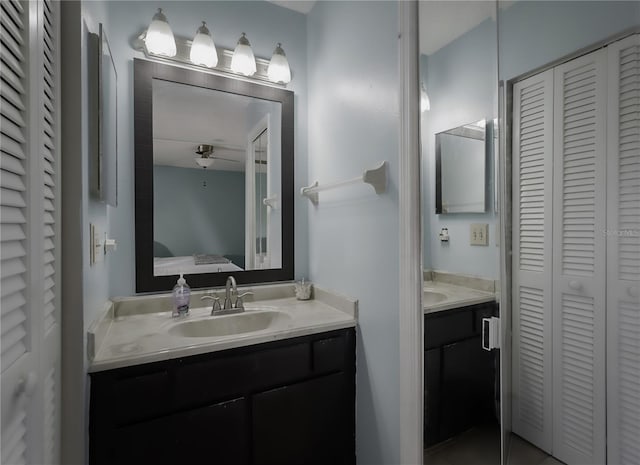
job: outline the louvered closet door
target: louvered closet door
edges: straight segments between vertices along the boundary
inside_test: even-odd
[[[513,365],[512,373],[513,401],[512,417],[513,431],[550,454],[552,445],[551,315],[552,263],[552,156],[553,92],[553,71],[550,70],[515,84],[513,92],[514,103],[513,134],[513,279]]]
[[[1,2],[0,31],[1,85],[0,89],[1,137],[1,187],[1,258],[2,330],[1,341],[2,419],[1,462],[11,464],[27,463],[28,457],[27,444],[33,437],[27,433],[36,430],[38,412],[31,400],[37,377],[37,354],[39,341],[33,336],[37,331],[36,322],[29,318],[30,312],[27,268],[29,260],[27,238],[28,231],[27,222],[31,209],[27,208],[29,132],[27,128],[29,113],[27,109],[29,83],[27,79],[29,50],[28,23],[29,13],[27,4],[15,2]]]
[[[38,277],[39,301],[34,303],[34,309],[41,319],[40,334],[42,341],[39,369],[42,382],[39,394],[42,407],[43,463],[50,464],[60,463],[60,407],[61,403],[60,378],[61,339],[59,278],[60,274],[59,252],[60,248],[59,219],[60,206],[59,185],[59,122],[60,94],[59,75],[59,2],[48,0],[38,1],[38,54],[37,73],[39,85],[39,107],[36,113],[38,126],[38,139],[37,152],[33,154],[39,162],[39,215],[33,218],[33,223],[37,225],[37,232],[33,239],[41,244],[37,259],[32,262]]]
[[[553,276],[553,431],[553,455],[570,465],[605,464],[605,406],[606,402],[605,379],[605,316],[606,268],[605,255],[606,203],[606,50],[600,50],[554,68],[554,168],[553,237],[554,241]]]
[[[640,463],[640,193],[640,36],[636,35],[608,47],[608,124],[607,235],[607,372],[608,464],[632,465]]]
[[[58,21],[56,12],[41,2],[1,1],[0,6],[0,65],[1,161],[0,169],[1,237],[0,247],[2,276],[1,403],[1,464],[59,463],[59,392],[60,340],[57,282],[59,271],[55,258],[59,249],[57,237],[57,176],[55,172],[58,157],[57,114],[57,52],[50,54],[51,61],[46,66],[46,40],[55,48]],[[50,38],[46,39],[45,30],[49,30]],[[52,127],[47,128],[47,117]]]

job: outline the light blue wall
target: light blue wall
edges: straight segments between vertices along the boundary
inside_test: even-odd
[[[338,2],[318,2],[308,15],[309,125],[309,179],[325,183],[353,178],[383,159],[389,163],[388,192],[377,196],[369,185],[362,185],[321,192],[319,205],[315,207],[306,199],[309,212],[309,230],[310,278],[318,285],[359,299],[359,321],[357,331],[357,349],[356,444],[358,464],[396,464],[400,462],[399,447],[399,250],[398,165],[399,129],[397,25],[397,2],[342,1]]]
[[[118,86],[119,176],[118,180],[119,206],[109,211],[108,226],[111,236],[118,240],[118,250],[109,260],[109,295],[134,295],[135,274],[134,213],[134,181],[133,58],[144,56],[132,48],[131,41],[148,27],[156,8],[162,7],[175,35],[191,38],[202,20],[206,21],[217,46],[233,50],[241,32],[246,32],[257,57],[270,58],[277,42],[282,42],[292,70],[292,81],[287,88],[295,92],[295,189],[307,184],[307,122],[306,59],[306,17],[299,13],[262,1],[173,1],[169,2],[127,1],[109,1],[106,6],[109,39],[118,75]],[[301,198],[295,196],[295,268],[297,278],[308,274],[306,206]]]
[[[63,364],[62,371],[64,421],[62,425],[62,452],[65,463],[86,463],[86,450],[88,415],[88,394],[86,373],[88,362],[86,356],[86,336],[88,327],[103,309],[109,295],[109,256],[102,261],[90,266],[90,242],[89,225],[94,223],[102,233],[100,239],[108,228],[109,207],[89,195],[90,150],[95,147],[95,135],[90,128],[92,110],[90,94],[95,85],[95,75],[90,74],[90,63],[94,50],[90,47],[89,33],[98,34],[98,23],[107,21],[106,5],[99,3],[80,4],[70,2],[62,6],[64,30],[61,34],[63,96],[62,106],[63,156],[61,160],[62,171],[63,223],[60,231],[62,235],[64,276],[62,284],[62,335],[64,342],[62,349]]]
[[[244,235],[237,232],[245,230],[245,172],[181,168],[164,166],[154,166],[154,241],[160,242],[168,248],[174,256],[188,256],[193,254],[244,255]]]
[[[423,158],[423,182],[424,268],[428,269],[498,279],[499,272],[499,248],[496,244],[495,237],[497,216],[493,210],[493,196],[489,202],[489,211],[482,214],[435,214],[435,134],[456,127],[483,119],[491,120],[497,116],[497,29],[495,21],[488,19],[464,35],[429,56],[421,56],[421,79],[425,84],[430,100],[430,110],[422,114],[421,127]],[[489,246],[473,246],[469,245],[471,223],[489,223]],[[441,242],[438,237],[441,228],[447,228],[450,236],[449,242]],[[493,169],[489,168],[488,177],[492,196],[494,182]]]
[[[640,1],[608,1],[518,1],[506,9],[499,11],[500,40],[500,78],[507,80],[537,68],[631,27],[640,25]]]

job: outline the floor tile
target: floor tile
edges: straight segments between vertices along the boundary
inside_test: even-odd
[[[539,465],[564,465],[564,463],[558,460],[551,456],[549,456]]]
[[[500,432],[497,425],[491,425],[489,426],[477,427],[463,433],[454,438],[433,447],[425,451],[425,465],[500,465]]]
[[[549,455],[513,433],[511,436],[511,444],[508,456],[508,465],[540,465]]]

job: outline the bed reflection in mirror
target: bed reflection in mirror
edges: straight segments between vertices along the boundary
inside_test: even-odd
[[[282,268],[282,224],[278,204],[281,182],[281,103],[158,79],[153,79],[153,210],[154,276],[221,272],[225,273],[248,270]]]

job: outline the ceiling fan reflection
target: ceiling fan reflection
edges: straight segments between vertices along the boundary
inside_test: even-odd
[[[207,144],[201,144],[196,147],[195,153],[201,156],[195,158],[195,162],[201,167],[205,169],[212,165],[215,160],[220,160],[230,162],[239,163],[243,163],[237,160],[236,160],[213,156],[214,150],[213,145]]]

